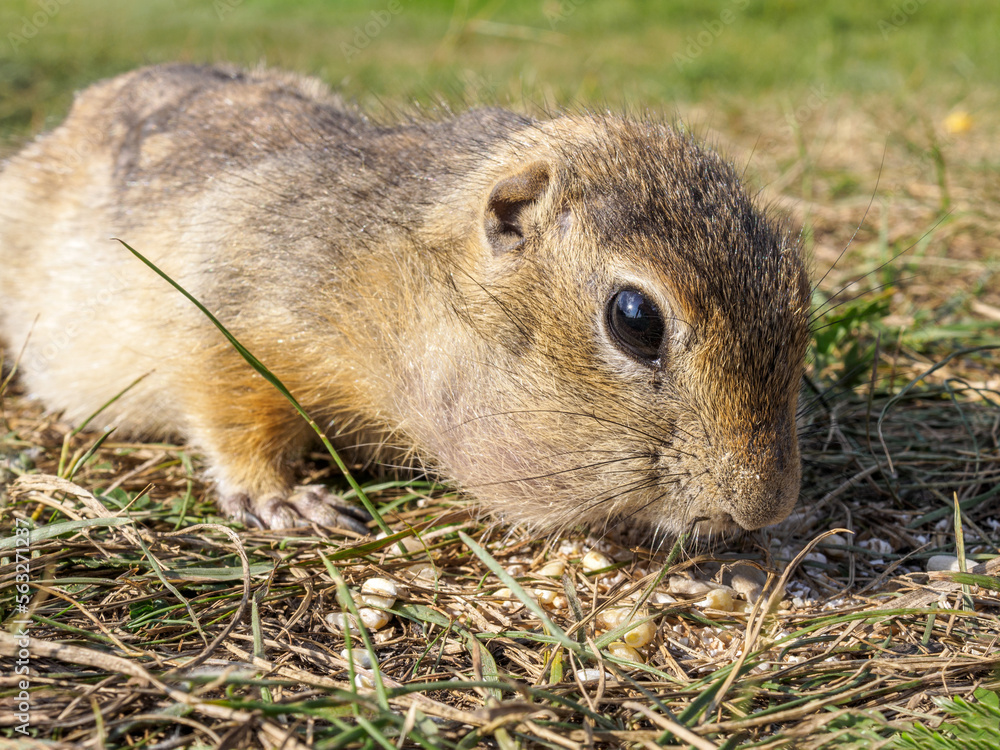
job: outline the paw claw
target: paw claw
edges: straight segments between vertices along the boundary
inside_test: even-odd
[[[250,528],[267,528],[266,524],[254,511],[254,505],[246,493],[236,493],[220,496],[218,503],[220,509],[225,516]]]
[[[369,533],[367,522],[372,519],[364,509],[344,503],[342,499],[321,485],[299,486],[286,501],[295,509],[301,517],[325,527],[341,527],[365,536]]]
[[[361,535],[367,535],[369,531],[366,523],[372,519],[363,508],[348,505],[322,485],[299,486],[289,495],[275,494],[257,498],[252,501],[246,493],[236,493],[220,497],[219,508],[229,517],[249,527],[264,528],[289,528],[315,523],[323,527],[347,529]]]

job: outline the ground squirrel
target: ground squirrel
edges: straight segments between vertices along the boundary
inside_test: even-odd
[[[164,64],[98,83],[79,95],[66,122],[10,159],[0,175],[0,334],[11,358],[28,341],[19,370],[29,392],[73,421],[84,418],[142,374],[149,374],[97,420],[140,435],[184,438],[203,452],[223,510],[234,518],[279,528],[301,520],[359,528],[359,520],[322,487],[295,488],[296,465],[312,434],[280,394],[253,371],[196,308],[109,237],[127,241],[203,302],[283,382],[353,461],[424,466],[466,491],[504,518],[548,531],[582,524],[598,531],[624,523],[668,535],[692,529],[701,534],[760,528],[787,516],[801,486],[796,411],[808,334],[810,290],[800,248],[749,196],[734,168],[685,133],[657,122],[589,112],[537,120],[496,108],[478,109],[444,119],[375,124],[312,79],[270,71]]]

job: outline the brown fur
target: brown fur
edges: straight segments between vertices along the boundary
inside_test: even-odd
[[[668,126],[601,115],[566,116],[539,122],[497,109],[474,110],[450,119],[385,127],[370,123],[314,81],[284,74],[175,65],[140,70],[93,86],[78,97],[67,122],[14,157],[0,174],[0,335],[13,350],[32,335],[22,362],[23,382],[49,406],[79,421],[143,373],[151,373],[103,415],[105,421],[136,433],[185,437],[204,452],[227,513],[279,526],[304,516],[327,524],[344,520],[322,490],[293,491],[296,461],[309,441],[308,431],[276,391],[248,367],[198,311],[108,237],[122,237],[195,295],[288,386],[342,447],[370,463],[410,457],[460,485],[504,517],[546,529],[583,524],[599,528],[625,521],[668,533],[756,528],[782,520],[795,502],[800,482],[795,414],[807,333],[809,290],[800,251],[754,206],[733,170],[717,156]],[[605,311],[618,289],[639,288],[665,312],[666,334],[657,365],[636,361],[610,339]]]

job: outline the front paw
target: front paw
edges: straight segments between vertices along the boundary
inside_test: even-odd
[[[295,488],[289,495],[273,494],[251,499],[246,493],[235,493],[220,498],[220,509],[231,518],[246,525],[272,529],[287,528],[315,523],[321,527],[346,529],[361,535],[369,534],[366,522],[371,520],[369,515],[364,509],[344,503],[342,499],[321,485],[304,485]]]

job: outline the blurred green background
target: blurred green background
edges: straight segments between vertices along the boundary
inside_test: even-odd
[[[822,1],[691,0],[610,2],[595,0],[356,0],[287,2],[282,0],[5,0],[0,3],[0,137],[16,138],[54,123],[64,114],[73,91],[94,80],[144,64],[169,60],[261,62],[319,75],[364,104],[436,101],[542,105],[622,105],[669,110],[685,102],[781,96],[794,103],[814,90],[902,99],[929,95],[946,108],[977,90],[995,90],[1000,82],[1000,9],[996,0],[868,2],[862,0]]]

